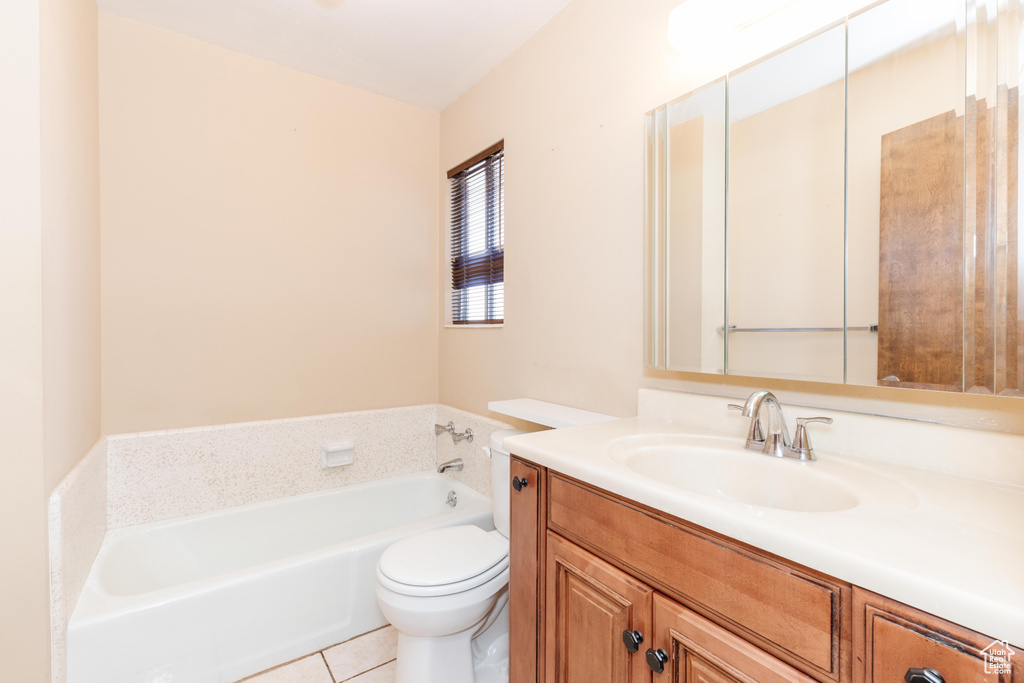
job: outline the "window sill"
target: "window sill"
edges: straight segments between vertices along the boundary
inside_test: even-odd
[[[486,329],[503,328],[505,324],[449,324],[444,324],[444,328],[449,329]]]

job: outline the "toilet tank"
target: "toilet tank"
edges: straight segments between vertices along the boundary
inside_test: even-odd
[[[493,515],[494,527],[507,538],[510,534],[510,491],[511,487],[510,468],[510,454],[503,448],[502,443],[505,437],[525,433],[521,430],[509,429],[494,431],[490,438],[489,454],[491,459],[491,480]]]

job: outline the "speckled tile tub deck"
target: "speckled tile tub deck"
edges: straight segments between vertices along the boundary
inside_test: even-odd
[[[434,405],[418,406],[160,432],[109,436],[108,459],[108,528],[118,528],[339,487],[433,468],[436,456],[436,440],[432,428],[436,409]],[[355,442],[355,459],[352,465],[322,470],[320,446],[345,439]]]
[[[462,456],[467,469],[452,476],[484,494],[490,496],[490,468],[482,450],[494,430],[509,427],[501,422],[446,406],[427,405],[167,431],[108,436],[107,527],[113,529],[312,492],[429,469],[446,460]],[[353,465],[321,469],[321,446],[347,439],[356,443]],[[460,431],[470,426],[474,432],[474,441],[454,444],[448,434],[434,436],[433,425],[453,420]]]

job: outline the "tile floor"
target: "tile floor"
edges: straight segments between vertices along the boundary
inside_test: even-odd
[[[246,683],[395,683],[395,662],[398,632],[390,625],[323,650],[244,679]]]

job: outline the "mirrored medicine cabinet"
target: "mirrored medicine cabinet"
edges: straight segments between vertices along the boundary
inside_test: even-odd
[[[1021,296],[1018,189],[1022,18],[1019,0],[885,0],[651,112],[646,117],[647,266],[646,362],[655,369],[1019,396],[1024,395],[1024,305]]]

